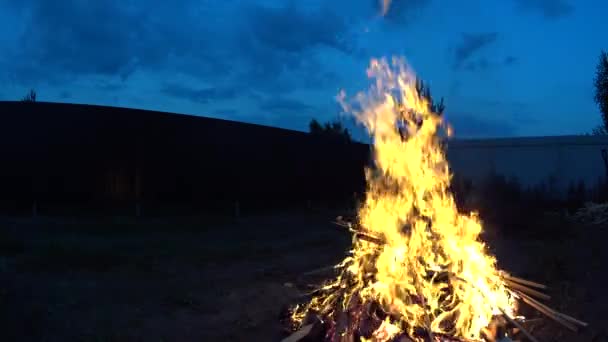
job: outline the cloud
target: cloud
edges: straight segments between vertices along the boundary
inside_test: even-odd
[[[345,17],[328,7],[323,7],[313,10],[305,10],[296,6],[294,0],[283,7],[267,7],[259,4],[245,6],[242,10],[243,21],[238,35],[239,49],[238,59],[242,61],[243,71],[237,74],[237,78],[247,80],[263,91],[275,94],[284,93],[287,89],[302,88],[318,88],[339,80],[336,73],[326,69],[324,60],[318,56],[329,51],[345,55],[357,54],[358,48]]]
[[[460,68],[476,54],[496,41],[498,37],[498,33],[494,32],[490,32],[486,33],[463,33],[459,43],[453,52],[453,66],[456,70]]]
[[[511,123],[503,120],[482,118],[478,116],[466,113],[448,113],[446,118],[448,123],[454,127],[455,135],[457,137],[473,138],[474,137],[499,137],[512,136],[517,133],[517,127]]]
[[[317,11],[306,12],[296,7],[295,2],[290,2],[285,7],[275,8],[258,5],[248,6],[245,10],[247,14],[246,18],[249,36],[266,47],[290,53],[299,53],[308,49],[322,46],[334,48],[346,52],[351,51],[348,42],[343,39],[347,28],[343,18],[325,8]]]
[[[268,111],[276,112],[287,111],[293,112],[294,111],[307,111],[311,109],[311,106],[303,102],[297,100],[285,98],[271,98],[260,103],[259,107],[261,110]]]
[[[62,91],[59,95],[60,98],[63,99],[68,99],[72,98],[72,96],[71,92],[67,91],[63,90],[65,91]]]
[[[567,0],[515,0],[516,3],[519,9],[526,12],[533,12],[540,13],[544,18],[549,19],[555,19],[567,16],[574,12],[574,6]]]
[[[172,97],[184,99],[194,102],[205,104],[215,100],[225,100],[235,98],[239,93],[238,89],[234,87],[230,88],[216,87],[198,88],[194,88],[178,84],[170,83],[172,84],[166,84],[162,87],[161,92]]]
[[[193,10],[193,0],[174,1],[169,4],[158,0],[152,0],[148,6],[137,6],[135,0],[130,6],[121,1],[115,0],[86,1],[78,0],[62,1],[57,3],[41,0],[29,0],[27,8],[29,15],[19,41],[23,43],[14,50],[15,67],[20,78],[65,81],[77,77],[89,75],[105,75],[125,79],[138,69],[161,69],[171,62],[182,59],[197,59],[200,66],[217,66],[216,59],[201,48],[212,46],[210,37],[214,37]],[[206,71],[214,69],[201,67]],[[179,17],[179,25],[174,21]]]
[[[476,60],[468,62],[464,65],[464,69],[468,71],[474,71],[487,70],[491,65],[487,58],[483,57]]]

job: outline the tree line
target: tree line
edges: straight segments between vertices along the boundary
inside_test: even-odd
[[[352,137],[350,131],[342,123],[338,118],[321,124],[317,119],[312,119],[309,124],[309,133],[312,135],[336,141],[344,142],[348,143],[352,142]],[[443,115],[445,108],[445,104],[443,96],[439,101],[434,101],[431,91],[430,86],[422,80],[417,78],[415,84],[415,89],[419,97],[426,99],[429,105],[429,110],[439,115]]]

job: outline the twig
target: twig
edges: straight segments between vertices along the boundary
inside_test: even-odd
[[[554,310],[537,301],[523,293],[516,291],[515,290],[515,294],[519,296],[523,301],[535,309],[556,322],[573,331],[576,332],[578,331],[578,328],[567,321],[566,321],[556,314]]]
[[[314,324],[309,324],[304,326],[300,329],[289,336],[283,339],[281,342],[296,342],[301,340],[307,336],[310,332],[312,329]]]
[[[549,288],[545,285],[531,281],[516,277],[515,277],[510,274],[506,272],[502,271],[501,274],[502,277],[507,280],[531,287],[539,288],[540,289],[546,289]]]
[[[360,239],[369,242],[374,243],[379,245],[383,245],[384,243],[384,241],[382,239],[375,237],[372,236],[362,232],[355,232],[355,236]]]
[[[576,324],[578,324],[583,327],[587,327],[588,325],[588,323],[581,321],[575,318],[568,315],[554,310],[555,314],[556,314],[562,318]]]
[[[508,279],[504,279],[506,284],[508,287],[525,293],[545,300],[550,300],[551,298],[550,296],[525,286],[509,280]]]
[[[320,273],[334,269],[338,268],[337,267],[332,265],[333,266],[328,266],[316,269],[302,273],[300,276],[306,276],[313,275],[319,273]]]
[[[527,298],[529,300],[535,303],[544,307],[548,310],[549,310],[554,314],[559,317],[571,322],[579,325],[583,327],[587,327],[588,325],[587,323],[579,320],[575,318],[560,312],[545,305],[529,297],[524,294],[520,294]]]
[[[356,237],[362,240],[380,245],[383,245],[385,242],[381,238],[375,237],[369,234],[358,229],[354,228],[352,224],[348,222],[336,221],[331,222],[341,227],[348,228],[355,236]]]
[[[500,310],[502,314],[505,318],[506,319],[523,333],[530,341],[535,342],[539,342],[536,338],[529,333],[525,328],[514,319],[509,316],[503,309],[500,309]]]

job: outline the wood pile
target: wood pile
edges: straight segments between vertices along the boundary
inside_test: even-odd
[[[366,340],[371,341],[409,342],[414,341],[461,342],[472,342],[416,327],[414,336],[408,336],[400,333],[387,339],[377,338],[373,334],[381,331],[380,327],[386,320],[399,322],[399,317],[394,317],[395,313],[388,312],[377,303],[372,301],[363,302],[356,296],[352,296],[346,308],[335,307],[330,314],[325,313],[309,312],[300,326],[295,327],[291,326],[291,335],[285,338],[283,342],[325,341],[338,342],[346,342]],[[586,323],[551,308],[542,302],[551,298],[543,292],[548,286],[516,277],[502,270],[500,274],[512,296],[550,319],[573,331],[577,331],[582,327],[587,327]],[[539,341],[528,331],[527,324],[530,322],[522,317],[511,317],[503,311],[501,315],[495,316],[492,323],[483,331],[484,341],[491,342],[501,342],[518,340]],[[296,281],[294,286],[308,292],[302,296],[303,301],[309,300],[313,296],[318,295],[320,291],[334,291],[316,286],[322,278],[326,279],[336,275],[339,269],[329,266],[303,273]],[[342,218],[338,218],[336,224],[343,226],[354,232],[355,237],[379,244],[385,243],[380,239],[369,235],[346,222]],[[442,278],[440,274],[435,277]]]

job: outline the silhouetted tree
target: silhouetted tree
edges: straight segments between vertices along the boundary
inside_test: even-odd
[[[430,106],[430,110],[435,113],[441,115],[444,113],[445,107],[443,96],[438,103],[434,101],[431,92],[430,87],[426,84],[420,79],[416,79],[416,89],[420,97],[425,98],[429,102]]]
[[[31,89],[27,95],[23,97],[21,101],[24,102],[36,102],[36,93],[34,89]]]
[[[342,123],[337,120],[331,121],[324,124],[320,124],[316,119],[312,119],[309,125],[309,132],[313,135],[342,141],[347,142],[351,142],[351,137],[350,133],[347,128],[343,127]]]
[[[596,68],[596,72],[594,80],[595,91],[594,98],[595,101],[598,105],[602,116],[604,132],[608,131],[608,53],[602,51]]]
[[[594,136],[602,135],[606,135],[607,133],[605,126],[603,125],[604,124],[596,126],[591,132],[591,135]]]

